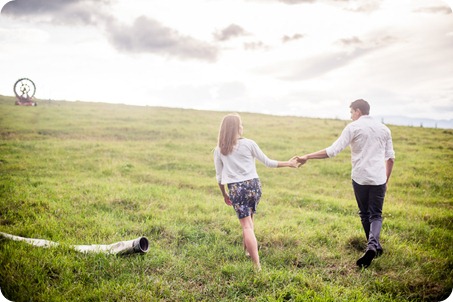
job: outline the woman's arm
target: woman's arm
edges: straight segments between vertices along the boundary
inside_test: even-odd
[[[298,162],[298,157],[295,156],[290,159],[291,160],[285,161],[279,161],[277,167],[286,167],[297,168],[302,164]]]
[[[271,159],[269,159],[256,143],[256,142],[250,140],[252,149],[252,155],[266,166],[271,168],[286,167],[298,168],[300,165],[297,161],[297,157],[294,157],[287,161],[279,161]]]
[[[222,193],[224,200],[227,205],[231,206],[232,204],[231,200],[230,200],[228,195],[225,189],[225,185],[224,185],[220,183],[218,183],[219,188]]]

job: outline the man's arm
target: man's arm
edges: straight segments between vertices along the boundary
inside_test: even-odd
[[[325,149],[320,150],[316,152],[304,155],[305,156],[298,157],[298,161],[302,166],[305,162],[310,159],[322,159],[334,157],[343,150],[351,143],[353,136],[353,129],[351,128],[351,124],[350,124],[344,128],[339,138],[329,147]]]
[[[390,130],[387,131],[389,131],[389,135],[387,139],[386,147],[385,151],[386,167],[386,184],[388,183],[393,169],[395,158],[395,153],[393,148],[393,144]]]
[[[394,158],[389,158],[386,162],[386,182],[387,184],[389,180],[393,169],[394,162]]]
[[[299,156],[298,155],[297,160],[300,164],[304,164],[310,159],[322,159],[330,157],[327,154],[326,149],[324,149],[313,153],[307,154],[303,156]]]
[[[321,159],[328,158],[327,152],[326,149],[324,149],[313,153],[307,154],[307,159]]]

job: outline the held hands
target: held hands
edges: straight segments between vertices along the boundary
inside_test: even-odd
[[[295,168],[297,168],[305,164],[308,160],[307,154],[303,156],[295,156],[291,158],[288,162],[290,167]]]
[[[288,159],[288,163],[289,167],[293,168],[297,168],[302,164],[298,163],[297,158],[297,156],[295,156],[293,157],[289,160]]]
[[[301,165],[305,164],[308,160],[308,156],[306,155],[302,156],[295,156],[297,160],[297,162]]]

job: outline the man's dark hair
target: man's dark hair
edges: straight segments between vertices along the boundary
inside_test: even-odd
[[[359,99],[351,103],[350,108],[351,108],[355,110],[360,109],[361,113],[364,115],[369,115],[370,107],[370,105],[366,101],[362,99]]]

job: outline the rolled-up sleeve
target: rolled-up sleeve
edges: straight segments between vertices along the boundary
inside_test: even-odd
[[[342,132],[340,136],[332,145],[327,148],[326,147],[326,152],[329,158],[334,157],[347,147],[351,142],[352,135],[351,130],[349,126],[347,126]]]
[[[386,161],[390,159],[394,159],[395,157],[395,151],[394,153],[392,138],[390,130],[389,133],[386,143],[385,152],[385,159]]]

